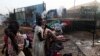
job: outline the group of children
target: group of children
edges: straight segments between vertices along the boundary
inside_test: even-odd
[[[47,34],[46,38],[47,37],[45,41],[45,55],[48,56],[61,56],[61,53],[60,52],[64,47],[62,44],[61,38],[60,40],[56,38],[54,38],[54,37],[50,32],[48,32],[51,31],[52,31],[53,34],[59,37],[60,34],[61,36],[61,32],[56,31],[53,29],[50,30],[50,29],[49,30],[50,31],[46,30],[47,32],[46,36]],[[19,31],[18,30],[17,35],[19,38],[17,38],[20,43],[21,46],[21,44],[25,47],[20,46],[22,47],[19,47],[23,49],[20,51],[23,51],[24,55],[25,56],[32,56],[32,49],[31,51],[32,47],[33,36],[33,32],[29,31],[25,32],[26,31]],[[3,53],[7,54],[5,55],[8,56],[7,51],[7,49],[4,53],[4,49],[5,51],[7,44],[8,46],[8,38],[5,34],[3,38],[4,38],[4,44],[5,42],[4,47],[2,50],[2,54]],[[11,49],[10,47],[9,49]],[[10,50],[10,52],[11,52],[11,51]],[[12,54],[12,56],[13,56],[13,55]]]
[[[4,46],[2,50],[2,53],[6,55],[4,56],[62,56],[60,52],[64,47],[62,43],[62,39],[58,39],[61,38],[65,38],[61,36],[59,38],[59,35],[61,35],[61,31],[57,30],[57,32],[55,29],[51,28],[45,24],[43,23],[43,19],[39,16],[36,17],[37,19],[36,25],[34,29],[32,27],[32,30],[27,30],[27,28],[22,31],[21,29],[20,31],[20,28],[17,22],[15,21],[11,21],[8,26],[4,31],[5,34],[3,38],[4,38]]]
[[[17,37],[16,35],[17,42],[21,51],[23,51],[24,54],[22,55],[27,56],[32,56],[31,51],[32,47],[32,43],[33,35],[31,32],[27,32],[19,31],[17,33]],[[4,41],[4,45],[2,50],[2,54],[5,54],[5,56],[9,56],[7,55],[12,56],[14,55],[9,55],[8,52],[11,53],[9,52],[13,53],[12,49],[11,51],[12,47],[8,45],[11,45],[9,43],[9,39],[8,41],[9,37],[5,34],[3,37]]]

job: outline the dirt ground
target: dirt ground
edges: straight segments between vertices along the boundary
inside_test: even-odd
[[[1,48],[0,51],[0,56],[4,56],[1,52]]]

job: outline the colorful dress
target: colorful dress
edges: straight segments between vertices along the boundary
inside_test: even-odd
[[[11,40],[8,36],[8,55],[11,56],[18,56],[13,48],[13,46],[11,42]],[[21,51],[22,47],[23,49],[24,40],[21,36],[19,36],[21,37],[17,36],[15,37],[20,51]]]
[[[8,49],[7,47],[8,51],[8,55],[11,56],[17,56],[16,52],[14,51],[13,46],[9,37],[8,38]]]

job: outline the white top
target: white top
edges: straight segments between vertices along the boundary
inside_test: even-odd
[[[36,26],[35,28],[34,37],[33,41],[37,41],[35,40],[40,41],[38,35],[37,35],[40,31],[42,38],[43,36],[43,30],[41,26]]]
[[[33,41],[32,48],[33,46],[33,51],[32,55],[35,56],[45,56],[44,45],[44,41],[40,41],[38,35],[39,31],[40,32],[42,37],[43,37],[43,30],[41,26],[36,26],[35,28]]]

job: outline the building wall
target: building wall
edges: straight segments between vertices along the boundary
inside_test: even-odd
[[[23,22],[26,22],[30,24],[31,25],[33,25],[36,19],[36,13],[42,14],[43,11],[46,10],[45,3],[41,3],[43,4],[39,4],[25,7],[16,9],[18,12],[16,12],[16,16],[17,20],[20,24],[23,24]]]
[[[83,4],[73,7],[67,11],[69,12],[68,15],[69,16],[73,15],[72,16],[72,18],[74,14],[74,17],[78,16],[81,18],[88,19],[93,19],[94,18],[95,10],[97,14],[99,12],[100,12],[100,3],[96,1],[94,1],[87,3]],[[74,11],[74,12],[73,13],[73,11]],[[74,13],[75,12],[77,13]],[[76,15],[77,16],[75,16],[75,15]],[[99,14],[100,14],[100,13],[99,13]]]

